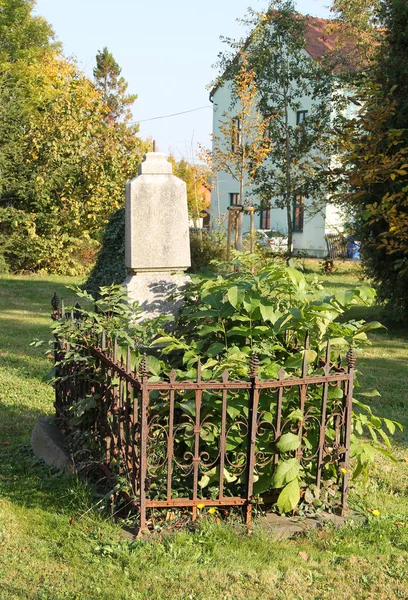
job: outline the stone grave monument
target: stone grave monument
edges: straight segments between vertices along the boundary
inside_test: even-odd
[[[191,279],[184,272],[190,265],[189,227],[186,184],[181,180],[172,174],[172,166],[163,153],[157,152],[148,152],[139,168],[139,175],[126,185],[126,211],[125,260],[128,273],[125,284],[129,298],[139,303],[143,310],[142,318],[148,318],[164,314],[175,314],[180,306],[180,299],[177,298],[180,287]]]

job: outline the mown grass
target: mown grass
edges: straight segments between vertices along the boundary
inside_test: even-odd
[[[389,329],[372,336],[373,345],[365,350],[358,360],[363,389],[378,388],[383,396],[367,400],[379,415],[397,419],[405,424],[405,431],[396,437],[397,464],[379,459],[368,480],[353,484],[350,496],[350,506],[367,517],[365,524],[351,522],[339,530],[328,528],[291,540],[277,541],[271,533],[257,527],[249,537],[238,522],[218,525],[208,517],[195,532],[184,531],[146,542],[123,539],[121,528],[98,505],[87,485],[47,467],[32,455],[29,444],[32,427],[39,416],[52,413],[53,391],[41,380],[50,366],[41,349],[28,346],[33,338],[47,338],[49,334],[49,301],[54,291],[67,298],[64,286],[77,280],[57,277],[0,277],[0,598],[40,600],[145,600],[220,600],[319,599],[358,600],[408,597],[408,463],[408,434],[407,401],[408,357],[407,332]],[[340,266],[339,271],[326,279],[330,293],[358,284],[359,271]],[[356,312],[355,318],[378,319],[379,307]],[[308,270],[318,270],[318,264],[307,262]],[[380,510],[379,518],[372,515],[372,509]]]

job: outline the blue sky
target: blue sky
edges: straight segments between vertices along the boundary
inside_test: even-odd
[[[268,2],[261,0],[208,0],[199,3],[195,0],[114,0],[37,0],[36,13],[44,16],[53,27],[57,37],[63,43],[65,56],[75,56],[80,68],[91,76],[97,51],[106,45],[122,68],[122,74],[129,83],[129,92],[139,94],[133,109],[134,121],[140,121],[140,135],[155,139],[161,152],[172,152],[178,158],[182,156],[196,162],[197,142],[209,146],[212,121],[212,112],[206,87],[217,74],[212,67],[224,45],[219,40],[221,35],[237,38],[245,34],[245,29],[235,20],[244,16],[249,5],[256,10],[264,9]],[[297,0],[297,8],[301,13],[324,17],[330,15],[327,6],[330,0]],[[196,109],[200,110],[169,118],[144,121],[160,116]]]

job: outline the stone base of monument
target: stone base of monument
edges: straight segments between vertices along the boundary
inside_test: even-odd
[[[146,272],[129,274],[124,283],[130,300],[138,303],[143,311],[139,319],[143,320],[164,315],[177,315],[182,305],[181,290],[183,286],[191,281],[190,277],[183,272],[179,273],[165,271],[155,272]]]

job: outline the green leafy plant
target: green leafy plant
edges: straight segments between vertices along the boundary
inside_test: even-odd
[[[326,359],[334,369],[339,365],[339,355],[344,355],[352,347],[356,350],[369,343],[367,333],[382,326],[377,322],[352,321],[345,322],[338,320],[350,306],[357,304],[369,305],[376,295],[368,285],[328,296],[316,276],[310,283],[294,265],[276,260],[261,264],[255,255],[235,253],[233,263],[237,271],[231,271],[231,264],[220,264],[221,273],[215,278],[196,277],[184,290],[185,303],[171,334],[163,328],[163,319],[137,323],[138,307],[127,304],[120,286],[101,288],[96,310],[81,309],[81,319],[58,322],[54,334],[71,342],[71,352],[65,355],[64,360],[92,362],[92,357],[85,351],[97,343],[97,337],[104,329],[110,339],[116,338],[119,344],[131,347],[136,365],[147,348],[150,379],[155,380],[176,376],[180,381],[196,379],[199,366],[202,380],[221,380],[227,370],[230,381],[250,378],[251,357],[257,355],[257,375],[261,381],[299,376],[306,365],[308,376],[322,375]],[[256,453],[264,457],[265,467],[259,466],[254,474],[254,496],[269,495],[281,513],[290,512],[301,502],[302,509],[335,508],[338,504],[340,482],[344,469],[339,458],[345,449],[335,450],[336,435],[335,416],[341,408],[344,392],[337,386],[328,388],[327,411],[334,418],[325,424],[325,441],[332,458],[323,462],[321,490],[315,487],[317,463],[314,453],[320,435],[321,387],[309,385],[304,411],[299,408],[299,387],[288,387],[283,396],[282,421],[288,425],[275,440],[273,428],[277,415],[276,397],[272,390],[264,389],[259,400]],[[391,458],[389,437],[400,424],[374,416],[368,406],[357,399],[354,403],[350,451],[356,462],[356,475],[365,470],[378,451]],[[230,462],[223,468],[227,494],[233,494],[246,484],[243,456],[248,442],[242,420],[248,419],[248,399],[246,390],[234,390],[227,407],[229,425],[225,440]],[[176,397],[176,425],[180,426],[175,437],[175,457],[179,460],[193,450],[194,440],[193,432],[196,407],[194,391],[185,390]],[[200,438],[209,457],[217,457],[222,418],[220,397],[214,392],[204,391],[200,416],[202,424]],[[199,485],[203,497],[217,497],[221,468],[216,465],[203,470]],[[76,426],[88,427],[87,412],[95,410],[96,404],[89,395],[78,400],[71,413]],[[165,427],[168,417],[168,406],[158,394],[151,393],[149,412],[151,418]],[[166,456],[166,440],[160,436],[160,426],[150,437],[158,463]],[[158,469],[150,491],[160,498],[165,491],[163,476]],[[187,485],[175,468],[173,483],[176,495]],[[300,445],[306,460],[300,461],[297,454]],[[327,341],[331,339],[331,354],[327,357]],[[85,300],[91,299],[87,292],[79,291]],[[276,464],[270,459],[274,456],[278,457]]]

